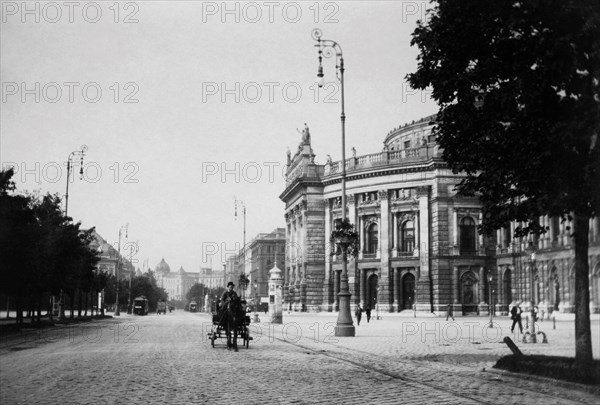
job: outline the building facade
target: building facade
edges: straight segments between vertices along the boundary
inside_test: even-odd
[[[119,270],[118,274],[120,279],[127,279],[136,275],[134,267],[130,260],[129,260],[115,248],[104,239],[104,238],[94,230],[93,235],[93,240],[90,247],[99,253],[100,259],[97,265],[97,269],[112,275],[117,275],[117,266],[119,266]]]
[[[285,228],[277,228],[268,233],[260,233],[246,244],[245,250],[241,249],[237,254],[229,257],[225,266],[225,282],[233,281],[236,285],[236,288],[244,298],[249,300],[256,296],[259,301],[268,296],[269,272],[274,266],[276,260],[280,267],[285,261],[285,255],[286,233]],[[242,273],[246,274],[249,283],[244,288],[240,285],[239,280]]]
[[[213,289],[225,286],[224,279],[224,271],[215,271],[210,268],[201,268],[198,280],[199,283],[210,289]]]
[[[162,287],[168,294],[170,300],[177,300],[182,301],[186,300],[186,294],[194,284],[198,282],[199,278],[199,273],[187,272],[181,267],[177,272],[171,272],[170,267],[163,258],[159,264],[155,268],[155,275],[158,287]]]
[[[459,197],[454,189],[463,177],[449,169],[431,132],[433,116],[391,130],[385,138],[382,152],[359,156],[354,149],[346,163],[347,216],[360,233],[360,254],[348,260],[348,273],[353,305],[360,304],[382,311],[398,312],[403,310],[444,311],[452,304],[455,313],[472,314],[487,313],[491,306],[503,313],[517,300],[534,303],[547,311],[571,312],[574,308],[573,250],[567,233],[568,223],[559,224],[555,219],[540,218],[551,227],[547,235],[519,240],[512,238],[513,225],[490,236],[478,235],[477,228],[483,218],[478,198]],[[340,288],[341,256],[332,255],[329,236],[337,221],[341,221],[341,162],[332,162],[329,156],[325,165],[317,164],[306,127],[295,155],[288,154],[285,189],[279,198],[285,203],[286,247],[284,298],[292,310],[333,311],[338,309],[337,294]],[[599,312],[600,246],[600,222],[596,219],[590,222],[590,291],[592,311]]]
[[[257,297],[258,302],[265,301],[268,297],[269,272],[274,266],[275,262],[283,264],[285,260],[285,228],[277,228],[269,233],[262,233],[258,235],[248,244],[248,248],[251,252],[250,256],[249,277],[250,282],[246,292],[248,297]]]

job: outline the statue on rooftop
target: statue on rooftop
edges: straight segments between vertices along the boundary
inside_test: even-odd
[[[310,136],[309,129],[306,123],[304,124],[304,128],[302,132],[302,143],[305,144],[310,144]]]

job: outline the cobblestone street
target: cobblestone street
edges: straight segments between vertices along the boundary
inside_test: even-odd
[[[541,378],[520,376],[490,369],[498,358],[511,352],[500,340],[509,333],[509,320],[505,317],[491,329],[486,318],[456,318],[456,322],[446,322],[441,318],[411,318],[383,313],[383,319],[362,320],[354,338],[337,338],[332,334],[337,314],[284,314],[284,325],[270,325],[264,322],[250,325],[252,339],[248,350],[240,345],[240,352],[226,351],[225,340],[217,340],[213,349],[207,335],[211,326],[210,315],[178,311],[166,315],[130,316],[52,328],[5,339],[0,346],[1,404],[77,404],[150,403],[155,404],[214,403],[441,403],[454,404],[477,403],[541,403],[545,404],[598,403],[600,390]],[[540,326],[548,335],[549,344],[517,344],[525,354],[539,353],[573,356],[573,321],[562,321],[553,330],[551,321]],[[598,320],[593,320],[592,331],[598,332]],[[594,346],[594,355],[598,356],[598,346]]]

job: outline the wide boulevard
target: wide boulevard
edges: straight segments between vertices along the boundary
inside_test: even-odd
[[[547,334],[549,343],[521,344],[518,336],[510,333],[508,318],[495,319],[491,329],[487,318],[458,318],[453,322],[441,318],[383,314],[380,320],[375,315],[368,324],[364,317],[353,338],[336,338],[333,334],[336,314],[284,314],[283,325],[269,325],[263,313],[260,322],[250,324],[251,341],[247,349],[239,339],[239,352],[227,351],[224,339],[216,340],[214,349],[208,337],[212,326],[210,314],[178,311],[164,315],[151,314],[144,317],[128,315],[89,322],[54,327],[39,331],[32,330],[3,338],[0,347],[0,404],[96,404],[287,403],[467,404],[474,403],[499,404],[543,404],[600,403],[600,389],[535,377],[527,377],[491,369],[497,358],[511,353],[501,338],[511,336],[525,354],[540,353],[573,356],[573,321],[542,322],[537,326]],[[598,320],[593,320],[592,330],[598,330]],[[599,346],[594,346],[596,358]]]

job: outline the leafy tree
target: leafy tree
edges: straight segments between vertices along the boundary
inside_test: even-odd
[[[148,299],[150,311],[154,311],[156,308],[157,302],[161,300],[168,300],[168,293],[162,288],[157,286],[156,280],[152,271],[132,278],[131,287],[131,292],[132,300],[137,297],[143,295]]]
[[[572,236],[575,248],[576,362],[592,361],[592,352],[589,313],[588,221],[598,214],[600,199],[600,152],[598,140],[600,121],[600,4],[597,0],[508,0],[490,1],[468,0],[439,0],[429,14],[428,22],[419,22],[410,44],[419,46],[418,70],[407,78],[415,89],[433,88],[432,96],[440,107],[434,132],[443,151],[443,156],[453,171],[466,173],[467,177],[458,186],[459,193],[468,196],[479,195],[485,213],[479,232],[488,233],[513,221],[522,222],[514,237],[543,233],[547,230],[537,221],[544,215],[573,221]]]
[[[13,298],[16,305],[17,317],[17,323],[22,323],[23,302],[22,298],[29,294],[28,285],[34,277],[35,261],[32,254],[35,250],[36,242],[36,220],[31,205],[31,197],[15,194],[16,187],[11,179],[15,171],[11,168],[7,170],[0,171],[0,264],[0,291]]]
[[[10,178],[15,174],[12,169],[0,172],[0,261],[3,265],[0,272],[2,291],[16,300],[17,322],[22,323],[23,300],[27,302],[33,319],[33,311],[37,309],[39,320],[43,303],[50,294],[56,295],[65,290],[70,296],[72,318],[76,292],[85,287],[93,277],[93,273],[98,259],[97,254],[89,246],[92,240],[93,229],[85,231],[80,230],[80,223],[73,224],[70,219],[64,215],[60,206],[60,197],[49,194],[40,198],[36,195],[17,195],[14,183]]]
[[[199,283],[195,283],[186,294],[186,298],[188,302],[193,301],[195,301],[202,307],[204,303],[204,297],[206,292],[206,288],[203,284]]]

